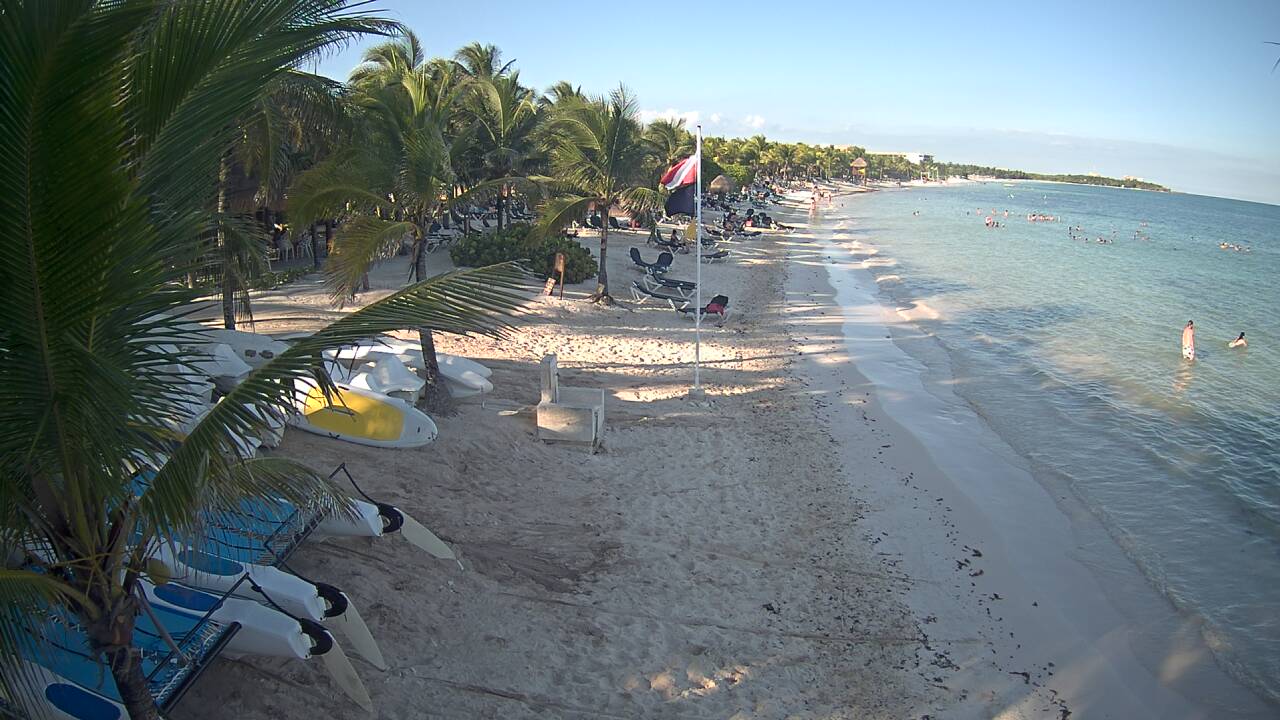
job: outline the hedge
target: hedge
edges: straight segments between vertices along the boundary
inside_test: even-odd
[[[500,231],[474,234],[465,237],[450,249],[450,256],[456,266],[479,267],[514,260],[523,260],[531,271],[540,277],[550,277],[554,269],[554,260],[556,253],[565,253],[565,283],[579,283],[597,274],[598,266],[592,254],[573,239],[561,236],[539,238],[527,224],[514,224]]]

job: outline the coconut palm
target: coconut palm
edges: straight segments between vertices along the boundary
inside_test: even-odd
[[[609,209],[620,204],[635,213],[657,206],[659,195],[651,186],[649,171],[649,146],[644,140],[635,99],[620,85],[608,96],[585,101],[567,101],[551,115],[546,141],[552,177],[540,179],[555,195],[544,204],[538,227],[542,234],[558,232],[593,208],[602,214],[598,282],[592,301],[611,304],[607,272],[608,226]]]
[[[587,100],[586,96],[582,93],[581,86],[575,86],[567,81],[558,81],[551,86],[539,100],[540,106],[544,109],[561,105],[567,102],[578,102]]]
[[[14,662],[50,609],[83,632],[90,648],[101,656],[131,718],[158,718],[132,638],[147,558],[160,538],[197,532],[202,512],[237,507],[246,499],[276,497],[316,507],[340,503],[325,481],[294,461],[242,458],[238,439],[256,431],[263,412],[283,412],[291,405],[292,378],[309,377],[332,389],[323,371],[323,350],[380,332],[428,324],[452,332],[502,332],[503,315],[520,302],[514,268],[500,267],[433,278],[350,315],[279,355],[231,392],[182,438],[173,429],[192,397],[190,367],[202,355],[161,341],[189,333],[175,316],[197,298],[182,280],[201,248],[196,241],[225,152],[264,86],[311,54],[360,34],[388,31],[393,25],[336,0],[74,2],[70,0],[0,0],[0,131],[0,215],[7,229],[0,244],[0,558],[0,690],[14,698],[27,673]],[[135,496],[135,474],[141,465],[156,471],[144,496]]]
[[[502,51],[494,45],[474,42],[459,49],[455,54],[455,60],[463,74],[474,79],[492,79],[508,74],[515,63],[514,59],[502,65]]]
[[[692,154],[695,150],[695,140],[685,127],[685,120],[682,118],[677,120],[659,119],[648,124],[644,131],[643,136],[657,165],[663,170],[670,167],[680,160]]]
[[[220,162],[214,205],[207,233],[207,259],[220,279],[224,328],[235,329],[238,315],[252,317],[250,284],[269,270],[266,252],[272,205],[278,205],[298,168],[323,156],[352,129],[341,85],[323,77],[292,70],[277,77],[264,88],[250,110],[234,123],[239,131]],[[268,207],[262,224],[252,219],[257,208]],[[312,254],[318,261],[320,254],[317,247]]]
[[[478,173],[483,179],[491,181],[529,175],[539,158],[536,136],[539,120],[538,105],[532,91],[519,84],[519,71],[512,71],[507,74],[476,79],[469,83],[467,108],[469,115],[474,121],[474,148],[478,161]],[[498,229],[503,227],[506,211],[506,198],[508,187],[498,188]]]
[[[289,214],[297,221],[306,223],[333,216],[344,219],[333,239],[333,251],[326,266],[326,279],[335,303],[351,298],[374,263],[397,253],[407,239],[411,248],[410,280],[425,280],[429,228],[460,196],[455,195],[454,153],[459,144],[450,131],[460,107],[465,86],[454,77],[455,67],[450,63],[423,62],[396,75],[415,41],[401,38],[398,51],[389,46],[378,52],[378,57],[401,55],[379,73],[366,66],[360,70],[362,87],[353,100],[363,109],[362,129],[352,146],[299,175],[290,191]],[[448,390],[440,378],[431,327],[419,326],[419,335],[426,365],[424,407],[436,412],[447,412],[451,405]]]

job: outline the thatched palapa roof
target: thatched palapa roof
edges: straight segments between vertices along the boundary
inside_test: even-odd
[[[733,192],[735,188],[735,184],[733,180],[725,175],[721,174],[714,179],[708,187],[708,191],[713,194],[724,194]]]

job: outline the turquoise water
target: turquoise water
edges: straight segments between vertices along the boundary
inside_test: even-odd
[[[851,199],[839,213],[851,218],[857,241],[879,253],[868,264],[886,305],[902,308],[946,349],[957,392],[1023,457],[1043,482],[1065,483],[1098,518],[1151,582],[1185,612],[1202,621],[1206,637],[1224,667],[1274,700],[1280,700],[1280,315],[1280,207],[1213,198],[1043,183],[989,184],[883,192]],[[1198,358],[1193,364],[1180,357],[1180,332],[1187,319],[1195,320]],[[1227,343],[1243,330],[1250,347],[1228,350]],[[1053,214],[1060,222],[1027,222],[1027,213]],[[983,219],[994,210],[1003,227],[987,229]],[[1222,242],[1248,248],[1248,252],[1219,249]]]

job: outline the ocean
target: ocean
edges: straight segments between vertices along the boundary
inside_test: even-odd
[[[902,347],[951,387],[1021,458],[1038,482],[1055,491],[1067,488],[1098,520],[1148,582],[1197,624],[1222,666],[1272,701],[1280,701],[1280,315],[1280,207],[1225,199],[1062,184],[992,182],[880,192],[843,200],[843,206],[824,211],[840,244],[855,252],[875,277],[881,302],[930,336],[937,348]],[[1197,360],[1181,358],[1180,332],[1189,319],[1196,323]],[[1244,331],[1249,347],[1229,350],[1227,343]],[[1052,221],[1028,222],[1028,212],[1052,216]],[[1000,227],[986,227],[990,215]]]

